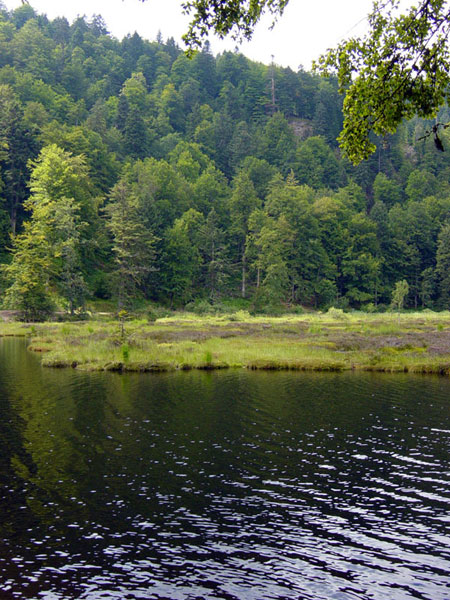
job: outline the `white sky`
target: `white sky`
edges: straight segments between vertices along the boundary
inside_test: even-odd
[[[290,0],[283,16],[272,31],[268,30],[272,20],[270,16],[259,24],[252,41],[241,46],[239,50],[250,59],[268,64],[274,55],[274,62],[281,66],[290,66],[295,72],[300,64],[308,71],[311,66],[311,61],[344,38],[362,34],[367,24],[366,17],[372,6],[372,0]],[[181,0],[147,0],[143,3],[139,0],[30,0],[30,3],[38,13],[45,13],[51,19],[63,15],[71,22],[79,15],[85,15],[89,18],[94,14],[102,15],[110,32],[119,39],[136,31],[145,39],[154,40],[159,29],[165,39],[172,37],[183,47],[180,36],[185,32],[189,18],[181,12]],[[222,41],[216,38],[210,38],[213,53],[235,49],[236,43],[232,40]],[[2,0],[9,11],[21,5],[21,0]],[[404,0],[404,4],[410,4],[409,0]]]

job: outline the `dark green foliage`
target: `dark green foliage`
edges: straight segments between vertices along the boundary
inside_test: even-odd
[[[164,238],[165,241],[161,264],[161,289],[163,293],[163,299],[168,299],[172,305],[183,306],[196,295],[203,262],[200,245],[202,228],[204,228],[205,222],[203,215],[194,209],[190,209],[175,221],[174,225],[166,231]]]
[[[273,115],[267,123],[262,134],[260,149],[260,157],[266,160],[274,166],[287,173],[294,164],[296,144],[294,134],[285,117],[282,113],[278,112]]]
[[[390,207],[402,201],[402,194],[401,187],[396,183],[388,179],[385,174],[380,172],[376,177],[373,186],[374,202],[383,202],[385,206]]]
[[[338,189],[340,182],[339,163],[333,151],[326,143],[322,137],[317,136],[309,138],[298,146],[296,156],[296,162],[295,173],[299,183],[306,184],[314,188],[325,188]]]
[[[55,145],[51,145],[44,148],[33,165],[30,186],[32,194],[24,206],[32,214],[25,224],[23,232],[12,239],[12,261],[2,266],[9,286],[6,293],[6,303],[21,311],[27,320],[44,318],[51,310],[54,304],[52,297],[57,289],[72,314],[76,308],[83,307],[87,289],[82,273],[81,254],[82,241],[87,241],[83,234],[87,224],[81,219],[91,214],[92,198],[89,193],[86,167],[82,159],[71,155]]]
[[[26,319],[43,319],[56,307],[76,312],[90,294],[97,298],[113,298],[121,308],[148,299],[173,307],[188,305],[196,310],[215,311],[219,303],[276,312],[282,307],[377,307],[390,304],[396,282],[406,280],[410,289],[405,301],[409,307],[450,306],[447,229],[450,218],[450,130],[440,130],[439,138],[448,152],[439,152],[430,138],[419,140],[434,124],[417,118],[403,123],[396,134],[372,139],[377,152],[355,168],[342,156],[335,142],[342,125],[342,109],[335,78],[325,80],[305,72],[254,63],[238,53],[226,52],[214,58],[207,47],[189,60],[172,40],[150,42],[135,34],[120,42],[109,36],[101,17],[79,18],[71,25],[64,19],[46,20],[25,5],[13,12],[0,11],[0,258],[3,266],[4,301],[20,309]],[[256,11],[251,18],[240,12],[236,16],[250,27],[263,4],[278,9],[284,2],[255,2]],[[223,9],[243,2],[221,2]],[[449,108],[443,107],[440,117],[450,116]],[[272,77],[275,87],[275,104],[271,95]]]
[[[203,265],[202,276],[200,283],[203,290],[205,290],[210,301],[214,303],[222,294],[226,286],[229,277],[230,263],[228,249],[225,239],[225,233],[220,226],[219,217],[213,208],[207,216],[203,226],[199,232],[199,242]]]
[[[153,269],[155,237],[151,231],[145,228],[141,219],[141,210],[139,198],[133,195],[131,187],[122,180],[112,189],[110,202],[105,209],[108,218],[107,225],[113,239],[114,266],[112,276],[118,301],[118,309],[122,310],[126,306],[131,305],[138,289],[143,284],[146,274]]]
[[[439,235],[438,242],[436,271],[439,279],[439,301],[442,308],[449,309],[450,307],[450,224],[446,224],[442,229]]]
[[[2,196],[5,200],[3,204],[4,208],[9,214],[11,231],[14,235],[23,217],[23,204],[27,196],[27,180],[29,176],[28,161],[36,156],[39,145],[39,140],[33,137],[27,129],[24,119],[23,109],[12,87],[8,85],[0,85],[0,171]]]
[[[320,60],[322,71],[334,70],[338,75],[340,90],[345,93],[344,110],[344,128],[339,137],[342,146],[352,161],[359,162],[377,149],[369,134],[385,135],[394,132],[402,120],[418,115],[428,119],[433,118],[448,98],[450,58],[448,40],[450,22],[447,3],[443,0],[420,0],[416,5],[398,12],[398,2],[375,3],[369,18],[369,32],[365,37],[346,40]],[[437,149],[443,145],[437,128],[432,136]]]

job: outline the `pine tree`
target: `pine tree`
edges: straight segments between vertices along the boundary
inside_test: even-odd
[[[240,171],[234,181],[234,186],[230,201],[231,231],[233,242],[237,249],[241,271],[241,297],[246,298],[247,275],[246,254],[246,243],[248,232],[248,220],[251,213],[262,204],[257,196],[251,179],[246,171]]]
[[[110,202],[104,210],[108,218],[107,225],[113,239],[113,250],[115,267],[113,271],[113,280],[119,311],[130,305],[136,294],[137,289],[143,284],[146,275],[152,270],[155,256],[154,246],[156,239],[152,232],[146,229],[142,223],[141,212],[138,200],[131,192],[130,188],[122,179],[113,189],[110,196]]]

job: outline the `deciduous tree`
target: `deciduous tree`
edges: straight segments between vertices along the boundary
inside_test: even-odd
[[[25,204],[25,208],[31,213],[31,219],[25,223],[24,231],[13,239],[13,254],[11,263],[4,268],[9,287],[6,293],[6,302],[11,306],[21,311],[27,320],[40,320],[49,314],[53,307],[52,292],[58,292],[68,303],[71,313],[77,305],[83,304],[86,288],[81,268],[80,245],[82,237],[82,215],[89,214],[88,205],[90,201],[87,170],[82,158],[70,154],[55,145],[49,145],[42,150],[32,169],[30,187],[32,194]]]
[[[447,100],[450,81],[450,60],[448,40],[450,28],[450,8],[448,0],[419,0],[414,6],[402,13],[398,12],[399,0],[381,0],[375,2],[368,18],[370,32],[364,37],[345,40],[318,61],[318,69],[326,74],[337,73],[341,93],[345,94],[343,131],[339,137],[340,143],[351,160],[356,163],[369,156],[376,149],[369,133],[381,135],[393,132],[404,118],[410,118],[416,114],[427,119],[435,116],[439,107]],[[266,11],[276,15],[282,14],[289,0],[256,0],[249,2],[245,0],[186,0],[183,5],[185,10],[194,15],[184,39],[191,51],[201,46],[211,29],[222,38],[230,33],[236,38],[250,38],[256,24]],[[431,131],[438,149],[443,149],[436,126]]]

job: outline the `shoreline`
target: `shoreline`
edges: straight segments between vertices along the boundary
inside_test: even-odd
[[[188,313],[181,313],[152,322],[142,319],[131,320],[123,326],[116,320],[96,319],[80,322],[26,324],[22,323],[0,323],[0,336],[18,336],[31,338],[28,350],[41,354],[41,366],[56,368],[74,368],[87,371],[142,372],[157,372],[194,369],[205,370],[236,368],[255,370],[338,371],[356,370],[393,373],[397,372],[450,375],[450,312],[394,313],[373,314],[344,312],[332,308],[328,313],[314,313],[276,317],[251,316],[243,311],[229,315],[199,317]]]

